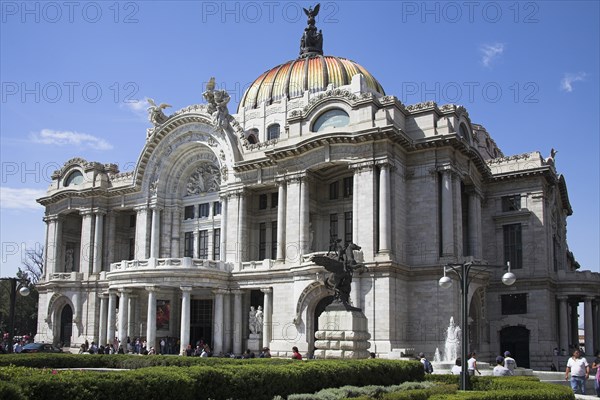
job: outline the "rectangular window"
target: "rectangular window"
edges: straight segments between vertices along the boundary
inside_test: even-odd
[[[338,214],[330,214],[330,225],[329,229],[330,239],[331,243],[334,243],[338,238]]]
[[[353,194],[353,177],[345,177],[343,180],[343,188],[344,192],[343,193],[343,197],[346,198],[351,197]]]
[[[337,181],[330,183],[329,190],[329,199],[332,200],[338,199],[339,195],[339,182]]]
[[[208,259],[208,232],[207,230],[203,230],[199,232],[199,258],[202,259]]]
[[[275,208],[278,207],[278,198],[279,194],[276,192],[271,194],[271,208]]]
[[[527,293],[522,293],[520,294],[509,294],[501,296],[501,305],[502,315],[521,314],[527,314]]]
[[[192,257],[194,256],[193,251],[193,232],[185,232],[184,235],[184,257]]]
[[[510,224],[503,226],[504,248],[504,263],[509,262],[512,269],[519,269],[523,267],[522,241],[521,224]]]
[[[271,259],[276,261],[277,257],[277,221],[272,221],[271,224]]]
[[[268,209],[267,208],[267,201],[268,199],[267,194],[262,194],[260,195],[259,196],[259,209],[262,210]]]
[[[220,238],[221,234],[220,232],[220,228],[217,228],[213,230],[213,260],[220,260]]]
[[[521,208],[521,194],[516,194],[518,195],[504,196],[501,198],[502,204],[502,212],[519,211]]]
[[[132,215],[130,215],[129,223],[129,227],[135,227],[136,225],[136,215],[134,214]]]
[[[210,206],[209,203],[203,203],[199,205],[199,218],[205,218],[209,216],[209,210]]]
[[[184,209],[184,219],[186,220],[195,218],[195,206],[193,205],[189,206],[186,206]]]
[[[213,215],[220,215],[222,211],[222,206],[220,201],[216,201],[214,202],[213,203]]]
[[[353,215],[352,211],[348,212],[344,212],[344,224],[345,228],[344,235],[344,239],[346,243],[350,243],[353,242],[353,237],[352,233],[353,228],[352,221]]]
[[[128,249],[128,260],[134,260],[135,256],[135,240],[134,238],[130,238],[129,240]]]
[[[263,261],[266,257],[266,223],[260,223],[259,226],[259,254],[258,259]]]

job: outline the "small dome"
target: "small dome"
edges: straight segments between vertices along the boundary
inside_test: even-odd
[[[335,87],[349,85],[353,76],[360,73],[364,76],[367,87],[383,95],[385,94],[381,85],[366,69],[353,61],[340,57],[312,54],[308,56],[289,61],[273,68],[259,76],[250,86],[244,95],[238,107],[238,112],[246,108],[255,108],[265,101],[269,104],[280,101],[284,97],[290,99],[302,96],[305,90],[312,92],[325,91],[330,83]]]

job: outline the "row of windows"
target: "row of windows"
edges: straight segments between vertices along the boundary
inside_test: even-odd
[[[209,259],[209,245],[208,241],[209,235],[209,230],[202,230],[198,232],[198,243],[197,241],[198,255],[198,259]],[[184,237],[184,257],[194,257],[194,232],[185,232]],[[212,255],[213,260],[220,260],[220,229],[218,228],[212,231],[213,238]]]
[[[342,179],[343,185],[343,198],[350,198],[353,194],[353,176],[349,177],[346,177]],[[329,190],[329,199],[334,200],[339,198],[339,188],[340,184],[339,180],[334,182],[330,183]]]
[[[352,210],[344,213],[344,242],[349,243],[353,241],[352,230],[353,232],[353,226],[352,222],[353,216]],[[338,214],[330,214],[330,240],[333,244],[339,237],[338,226]]]
[[[268,207],[268,202],[269,196],[271,200],[271,204],[270,208],[277,208],[278,204],[278,194],[279,193],[275,192],[273,193],[267,194],[263,194],[259,195],[259,209],[262,210],[266,210]]]
[[[280,125],[275,123],[268,126],[267,131],[267,140],[271,140],[276,139],[280,137]],[[248,131],[247,135],[247,139],[250,144],[255,144],[259,142],[259,131],[257,128],[253,128]]]
[[[210,214],[210,209],[211,203],[202,203],[198,205],[192,205],[184,207],[184,219],[186,220],[198,218],[207,218]],[[221,215],[221,201],[217,201],[212,203],[213,211],[213,215]]]
[[[267,235],[266,233],[267,223],[259,223],[259,252],[258,259],[263,260],[267,258],[267,245]],[[270,259],[276,259],[277,255],[277,221],[270,222],[271,226],[271,250]]]

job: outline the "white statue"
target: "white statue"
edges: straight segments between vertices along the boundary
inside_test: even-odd
[[[256,333],[260,334],[261,332],[262,334],[263,322],[263,311],[261,306],[258,306],[255,317],[256,319]]]
[[[172,106],[166,103],[162,103],[157,106],[153,99],[147,97],[147,101],[150,106],[147,110],[148,112],[148,118],[151,123],[155,126],[159,125],[165,122],[169,118],[164,114],[163,110]]]
[[[451,317],[449,327],[448,325],[444,351],[444,362],[454,362],[460,353],[461,329],[459,326],[455,325],[453,317]]]
[[[203,96],[206,100],[208,104],[207,111],[211,115],[216,128],[223,130],[229,126],[229,119],[230,115],[227,106],[230,100],[230,95],[224,90],[215,90],[216,85],[214,76],[213,78],[212,76],[206,86],[206,90],[203,94]]]
[[[257,318],[256,316],[257,312],[254,306],[251,306],[249,313],[249,329],[252,335],[257,333]]]

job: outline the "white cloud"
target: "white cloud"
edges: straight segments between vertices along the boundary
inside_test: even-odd
[[[111,144],[105,140],[89,134],[69,131],[57,131],[49,129],[42,129],[39,133],[35,133],[30,136],[33,142],[37,143],[62,146],[69,145],[81,147],[86,147],[98,150],[109,150],[113,148]]]
[[[0,187],[0,208],[5,209],[38,210],[43,207],[35,201],[35,200],[46,195],[46,191],[41,189],[21,188]]]
[[[487,44],[482,46],[479,50],[483,53],[482,57],[482,61],[483,65],[487,67],[491,66],[492,61],[493,61],[503,53],[504,49],[504,44],[500,43],[493,44]]]
[[[142,111],[145,113],[146,109],[149,105],[145,99],[143,100],[138,100],[128,101],[121,103],[124,107],[125,108],[137,113],[138,112]]]
[[[577,73],[565,73],[560,85],[561,90],[568,92],[572,92],[573,90],[573,83],[575,82],[584,81],[587,75],[585,72],[581,72]]]

